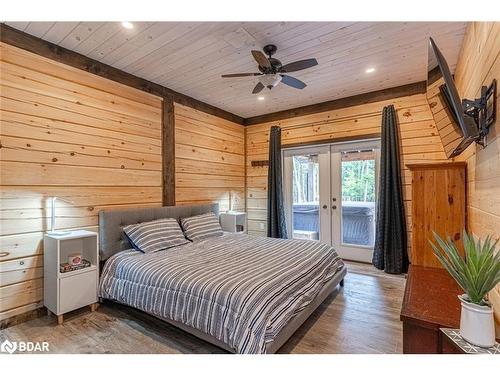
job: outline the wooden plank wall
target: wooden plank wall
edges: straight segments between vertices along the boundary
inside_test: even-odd
[[[268,147],[269,129],[271,125],[278,125],[282,127],[282,141],[283,145],[305,143],[315,141],[333,142],[340,138],[380,133],[381,119],[381,112],[384,106],[394,104],[396,109],[401,131],[402,157],[402,166],[404,189],[404,196],[407,219],[407,225],[411,236],[411,177],[410,172],[404,165],[408,163],[412,163],[447,160],[425,94],[417,94],[397,98],[304,116],[250,126],[246,128],[247,201],[248,225],[250,233],[261,235],[266,235],[267,175],[267,167],[251,167],[252,160],[268,160]]]
[[[500,99],[500,90],[497,91],[497,120],[488,137],[488,146],[484,149],[474,143],[456,159],[467,161],[468,221],[469,228],[476,236],[483,237],[489,234],[500,239]],[[500,85],[500,22],[472,22],[468,27],[455,74],[455,78],[460,97],[471,99],[479,97],[481,85],[489,85],[495,78]],[[494,302],[494,307],[497,326],[497,337],[500,337],[500,283],[490,295],[490,299]]]
[[[175,167],[176,204],[219,202],[221,212],[231,209],[238,210],[245,210],[245,145],[244,127],[239,124],[175,103]]]
[[[98,211],[104,208],[118,208],[132,205],[161,206],[162,163],[161,158],[161,98],[146,93],[62,64],[5,44],[0,43],[1,96],[0,205],[0,321],[39,307],[42,301],[43,251],[41,242],[43,233],[50,226],[50,195],[72,200],[74,204],[58,203],[57,224],[59,229],[83,228],[97,231]]]

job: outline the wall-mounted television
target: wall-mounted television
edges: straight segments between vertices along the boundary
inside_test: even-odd
[[[432,95],[435,101],[431,106],[445,149],[446,153],[449,158],[459,155],[463,151],[473,142],[479,138],[479,130],[473,118],[466,116],[452,75],[446,60],[432,38],[430,38],[428,49],[428,75],[427,79],[428,95]]]
[[[443,144],[445,152],[448,158],[455,157],[464,151],[472,142],[476,142],[486,148],[486,137],[488,133],[488,129],[496,120],[496,80],[494,79],[490,86],[482,86],[480,90],[481,96],[473,100],[460,98],[452,75],[446,60],[433,39],[429,37],[428,55],[427,95],[437,128]]]

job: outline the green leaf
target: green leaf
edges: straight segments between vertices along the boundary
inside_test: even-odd
[[[486,294],[500,282],[500,251],[496,251],[496,246],[499,240],[493,241],[491,236],[487,236],[483,242],[480,240],[475,241],[474,237],[470,235],[464,230],[462,239],[464,250],[464,256],[461,256],[459,250],[449,236],[445,241],[440,236],[433,232],[437,245],[429,241],[435,255],[442,265],[450,274],[469,297],[472,302],[478,304],[484,304]]]

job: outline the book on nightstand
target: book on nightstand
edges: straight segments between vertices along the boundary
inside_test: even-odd
[[[61,263],[60,266],[60,272],[63,273],[69,272],[85,268],[91,266],[91,264],[88,260],[82,259],[81,263],[76,265],[72,265],[68,263]]]

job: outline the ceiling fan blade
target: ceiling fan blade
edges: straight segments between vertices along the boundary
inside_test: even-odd
[[[233,74],[225,74],[220,77],[226,78],[237,77],[257,76],[259,76],[263,74],[261,73],[237,73]]]
[[[261,82],[258,82],[254,88],[252,92],[252,94],[256,94],[261,92],[265,87]]]
[[[317,59],[313,58],[312,59],[308,59],[297,61],[287,64],[282,67],[281,71],[286,73],[291,72],[297,71],[309,68],[318,65]]]
[[[251,52],[254,58],[258,63],[261,67],[270,68],[271,68],[271,65],[269,61],[263,52],[256,50],[252,50]]]
[[[307,85],[303,82],[293,77],[286,75],[281,75],[282,79],[281,82],[287,85],[298,89],[302,89],[306,87]]]

